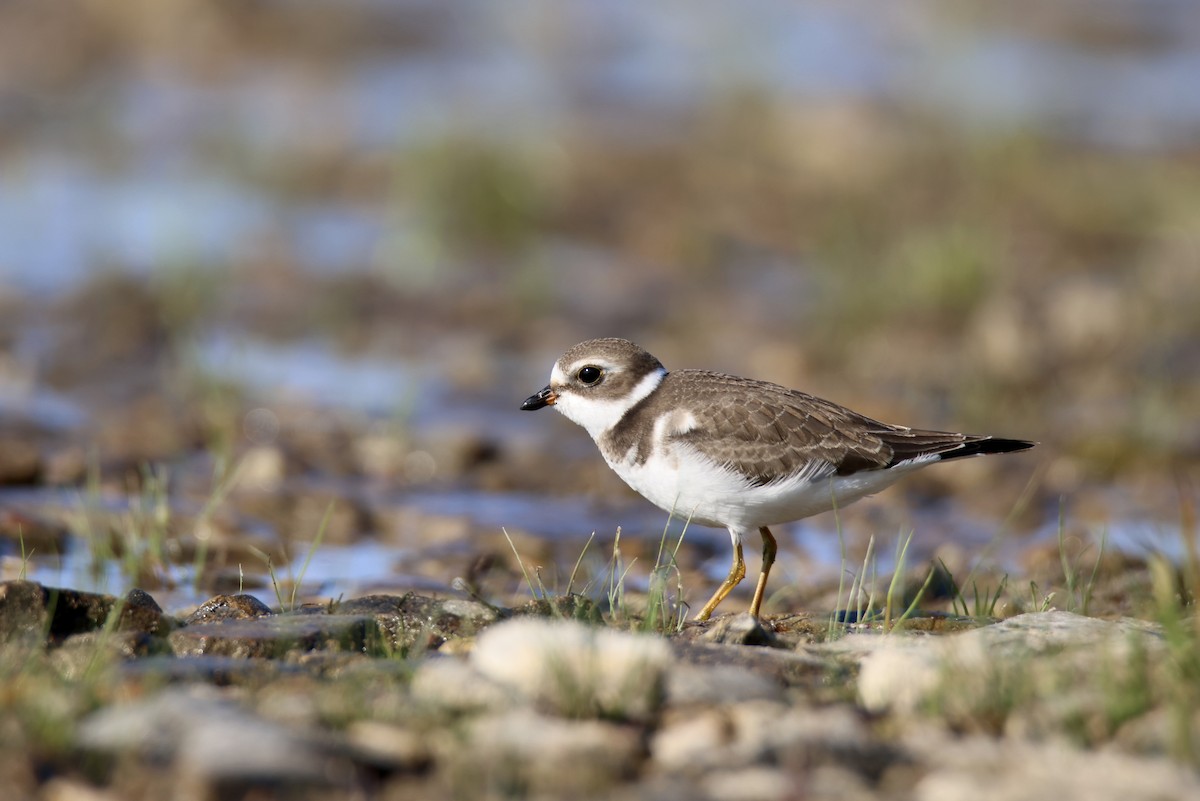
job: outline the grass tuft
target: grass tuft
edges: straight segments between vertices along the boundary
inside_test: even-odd
[[[537,587],[534,583],[527,568],[506,528],[502,527],[501,530],[511,549],[528,586],[534,600],[547,600],[547,594],[539,576]]]

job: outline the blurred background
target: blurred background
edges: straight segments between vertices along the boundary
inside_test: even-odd
[[[632,555],[656,548],[666,520],[609,474],[584,433],[556,415],[517,412],[567,346],[596,335],[634,338],[671,366],[707,367],[793,385],[888,421],[1039,439],[1035,452],[932,471],[843,513],[852,543],[913,528],[923,554],[970,561],[1002,531],[1021,544],[1009,568],[1064,528],[1085,548],[1101,535],[1125,547],[1178,548],[1200,477],[1200,20],[1191,0],[944,1],[771,3],[324,0],[23,2],[0,4],[0,484],[0,530],[7,575],[31,563],[48,582],[119,589],[130,582],[205,595],[295,563],[320,535],[305,591],[332,596],[380,587],[448,590],[456,577],[500,595],[520,583],[500,527],[558,589],[590,532],[605,541],[622,525]],[[804,585],[817,567],[839,562],[832,515],[792,526],[783,582]],[[691,568],[724,576],[729,541],[723,532],[696,533]]]

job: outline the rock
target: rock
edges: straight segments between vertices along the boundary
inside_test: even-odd
[[[666,701],[669,706],[728,704],[752,700],[782,700],[783,686],[777,679],[733,665],[700,666],[683,663],[675,665],[666,674]]]
[[[26,581],[7,581],[0,584],[0,640],[7,643],[19,639],[31,642],[40,642],[45,633],[47,614],[44,589],[37,583]]]
[[[275,614],[268,606],[253,596],[245,594],[218,595],[205,602],[185,620],[184,626],[230,620],[242,620],[258,618]]]
[[[14,581],[0,583],[0,631],[6,634],[18,632],[45,634],[48,630],[51,640],[58,642],[72,635],[94,630],[103,627],[117,602],[113,596],[43,586],[34,582]],[[144,608],[145,600],[140,596],[135,596],[135,605]],[[45,621],[50,618],[48,627]]]
[[[472,634],[499,619],[499,614],[496,609],[478,601],[458,598],[449,598],[439,602],[441,614],[458,619],[460,628],[452,632],[458,634]],[[465,623],[469,628],[465,630],[460,627]]]
[[[261,444],[252,447],[242,454],[238,472],[239,479],[238,492],[277,493],[282,489],[286,475],[286,458],[281,448],[276,445]],[[252,425],[252,415],[260,409],[249,413],[246,419],[247,425]]]
[[[724,767],[727,763],[722,750],[735,735],[724,711],[707,710],[701,713],[667,721],[655,734],[651,742],[651,756],[655,764],[667,771],[689,771],[695,766],[702,766],[711,759],[718,767]]]
[[[824,799],[855,799],[900,798],[907,797],[905,792],[911,787],[914,779],[904,774],[914,769],[901,757],[880,782],[873,782],[847,765],[829,764],[820,764],[805,772],[803,784],[803,796]],[[882,783],[886,789],[882,792],[873,788],[878,783]]]
[[[1105,621],[1064,612],[1022,614],[994,625],[942,637],[848,637],[838,642],[840,648],[863,650],[858,685],[859,700],[868,710],[911,713],[933,698],[968,707],[997,693],[997,684],[1004,676],[1025,672],[1034,664],[1067,666],[1069,658],[1060,652],[1075,651],[1086,661],[1094,662],[1099,651],[1115,655],[1128,651],[1133,636],[1142,647],[1153,647],[1161,641],[1152,625],[1139,621]]]
[[[271,781],[286,785],[328,785],[349,781],[350,765],[317,736],[255,716],[223,698],[217,690],[201,687],[169,688],[152,697],[128,704],[105,707],[84,719],[78,728],[77,743],[84,750],[133,755],[173,767],[185,784],[193,782],[198,789],[214,788],[246,781]],[[199,797],[221,797],[214,789],[212,796],[204,794]]]
[[[646,720],[655,714],[662,702],[664,673],[672,662],[671,648],[661,639],[560,620],[519,619],[494,625],[480,635],[470,658],[471,664],[482,674],[557,713],[569,716],[600,716],[632,720]]]
[[[858,685],[859,700],[866,709],[878,712],[888,710],[910,712],[918,709],[925,698],[934,693],[943,678],[942,667],[932,647],[928,652],[909,647],[882,647],[864,659]]]
[[[798,776],[790,775],[776,767],[756,766],[743,769],[730,771],[717,771],[708,776],[702,785],[709,797],[723,801],[776,801],[787,798],[799,798],[805,796],[800,791]]]
[[[39,483],[42,473],[42,456],[39,446],[32,440],[10,436],[2,436],[0,440],[0,485],[30,485]]]
[[[547,598],[534,599],[511,610],[513,617],[534,616],[579,621],[598,624],[602,622],[602,616],[594,601],[583,596],[571,594]]]
[[[508,797],[586,797],[597,794],[634,775],[640,763],[641,735],[637,728],[593,720],[565,720],[541,715],[528,708],[478,718],[468,725],[464,744],[456,744],[440,755],[453,784],[477,794],[480,787],[502,788]]]
[[[73,680],[80,679],[97,666],[114,661],[125,661],[141,659],[170,652],[163,638],[152,636],[144,632],[131,631],[98,631],[81,633],[68,637],[61,646],[52,650],[49,655],[51,662],[64,678]]]
[[[120,674],[134,681],[149,680],[157,685],[168,683],[207,683],[216,686],[239,685],[260,685],[284,675],[298,674],[301,669],[295,665],[272,660],[252,660],[222,656],[195,656],[177,657],[172,654],[157,655],[157,653],[120,664]]]
[[[95,630],[104,625],[117,601],[113,596],[55,588],[43,588],[45,593],[47,608],[53,610],[50,632],[52,639],[58,640],[74,634]]]
[[[410,730],[393,725],[376,721],[364,720],[351,724],[346,731],[347,740],[355,750],[358,760],[392,771],[400,770],[407,771],[423,770],[428,767],[432,759],[432,753],[427,739]]]
[[[362,615],[294,615],[290,614],[189,626],[172,632],[168,640],[178,656],[212,655],[245,658],[282,658],[292,653],[319,650],[359,652],[378,649],[380,636],[373,619]]]
[[[722,644],[761,646],[770,646],[775,644],[775,637],[764,628],[759,620],[748,612],[724,617],[714,622],[701,637],[705,641]]]
[[[117,628],[122,631],[135,632],[158,636],[165,635],[171,627],[171,623],[153,597],[141,589],[131,589],[127,594],[121,607]]]
[[[457,658],[436,656],[422,661],[412,679],[411,690],[414,699],[421,703],[434,705],[454,714],[477,713],[484,711],[506,709],[513,706],[517,698],[513,690],[492,680],[467,663]]]
[[[406,655],[413,649],[434,650],[450,639],[471,636],[497,620],[499,616],[496,610],[480,602],[458,599],[441,600],[409,593],[401,597],[385,595],[371,595],[343,602],[336,607],[339,614],[371,615],[396,651]]]
[[[911,746],[923,756],[930,770],[915,786],[912,797],[920,801],[1058,801],[1065,798],[1078,798],[1090,801],[1152,801],[1200,797],[1200,780],[1194,770],[1160,757],[1138,757],[1107,750],[1102,753],[1081,751],[1057,741],[1033,742],[977,736],[963,738],[954,736],[928,737],[912,738]]]
[[[672,644],[680,662],[701,666],[730,666],[747,673],[753,673],[786,686],[816,686],[826,684],[831,673],[842,672],[840,663],[846,657],[826,651],[824,647],[803,646],[793,651],[786,651],[774,648],[748,648],[741,646],[675,640]]]
[[[42,786],[40,797],[46,801],[118,801],[119,795],[106,790],[99,789],[85,783],[62,778],[52,778]]]
[[[651,740],[651,758],[663,770],[693,773],[746,768],[758,764],[778,764],[794,770],[806,770],[821,764],[842,765],[874,780],[896,756],[890,748],[876,740],[864,722],[850,709],[844,706],[806,708],[765,701],[752,701],[712,709],[699,713],[670,715]]]

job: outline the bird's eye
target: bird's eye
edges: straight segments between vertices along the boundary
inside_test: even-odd
[[[599,382],[602,376],[602,370],[595,366],[589,365],[581,368],[577,373],[577,377],[580,382],[589,386],[594,385]]]

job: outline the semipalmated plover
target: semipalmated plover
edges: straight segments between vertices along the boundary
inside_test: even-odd
[[[727,578],[695,617],[703,621],[746,575],[741,540],[756,528],[763,539],[762,566],[750,611],[757,618],[777,545],[769,527],[837,508],[886,488],[906,474],[939,461],[1029,449],[1035,442],[902,427],[879,422],[825,400],[772,383],[701,370],[667,371],[655,357],[629,340],[606,338],[586,341],[569,349],[553,366],[549,385],[523,402],[522,410],[536,410],[551,405],[589,432],[609,466],[632,488],[664,510],[701,525],[728,528],[735,555]]]

